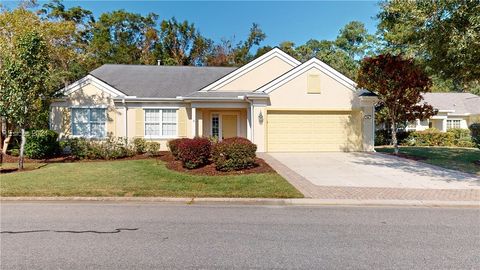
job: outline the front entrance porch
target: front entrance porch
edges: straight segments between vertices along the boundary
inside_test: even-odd
[[[214,137],[220,139],[235,137],[242,137],[249,138],[249,132],[248,109],[246,108],[229,109],[219,108],[192,108],[192,119],[195,124],[192,130],[194,132],[193,136],[208,137]]]

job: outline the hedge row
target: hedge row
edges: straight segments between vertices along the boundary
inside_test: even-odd
[[[215,168],[220,171],[227,171],[247,169],[255,165],[256,152],[257,146],[245,138],[236,137],[225,139],[219,142],[213,142],[206,138],[198,138],[190,139],[186,138],[182,139],[177,139],[169,141],[168,146],[175,159],[180,160],[185,168],[191,169],[200,167],[206,165],[211,159],[215,165]]]
[[[477,147],[480,149],[480,123],[475,123],[471,125],[470,126],[469,128],[471,132],[472,141],[476,146]]]
[[[101,159],[108,160],[117,159],[134,156],[136,154],[140,154],[157,155],[160,150],[160,144],[157,142],[148,142],[141,138],[136,138],[131,143],[126,139],[119,137],[108,137],[103,140],[90,140],[82,138],[72,138],[61,141],[60,143],[65,152],[77,159]]]
[[[409,136],[405,140],[403,144],[410,146],[446,146],[469,147],[473,147],[474,145],[472,138],[468,129],[451,129],[446,132],[442,132],[436,129],[432,128],[423,131],[419,131],[411,132]]]
[[[103,140],[96,140],[81,138],[68,138],[62,141],[58,141],[59,134],[54,131],[50,130],[31,130],[26,133],[25,156],[29,158],[38,159],[50,158],[62,154],[68,154],[77,159],[115,159],[127,157],[137,154],[143,154],[156,155],[160,150],[160,144],[157,142],[147,142],[145,139],[137,138],[130,142],[124,138],[116,137],[108,137]]]
[[[374,142],[376,146],[386,145],[390,145],[391,143],[391,132],[392,131],[383,129],[384,130],[379,130],[375,131],[375,142]],[[396,134],[398,144],[403,144],[408,137],[412,132],[413,131],[398,131]]]

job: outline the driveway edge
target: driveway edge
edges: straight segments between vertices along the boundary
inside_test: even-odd
[[[305,198],[312,198],[316,196],[311,192],[316,187],[308,180],[304,177],[294,171],[276,159],[272,156],[266,153],[257,153],[257,155],[265,161],[270,166],[280,175],[284,178],[293,186],[304,195]]]
[[[121,202],[135,202],[140,203],[144,202],[161,203],[201,204],[228,205],[273,205],[296,206],[352,206],[408,206],[431,207],[469,207],[480,208],[480,201],[452,201],[430,200],[365,200],[343,199],[313,199],[309,198],[301,199],[282,199],[260,198],[183,198],[161,197],[1,197],[0,202]]]

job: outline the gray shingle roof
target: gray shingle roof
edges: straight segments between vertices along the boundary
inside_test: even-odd
[[[204,67],[182,66],[164,66],[142,65],[120,65],[106,64],[90,72],[90,74],[129,96],[135,96],[145,98],[173,98],[191,93],[197,91],[222,77],[236,69],[231,67]]]
[[[423,93],[424,101],[431,105],[436,109],[443,110],[455,110],[454,114],[463,114],[467,113],[474,114],[480,114],[480,96],[475,95],[470,93]]]

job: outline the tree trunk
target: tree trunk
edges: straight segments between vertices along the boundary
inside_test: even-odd
[[[5,117],[3,120],[2,124],[4,125],[5,129],[5,137],[2,143],[2,148],[1,146],[2,154],[5,155],[6,155],[8,148],[9,143],[11,140],[13,132],[10,132],[9,134],[9,126],[8,119]]]
[[[21,139],[20,150],[19,161],[18,168],[19,170],[23,170],[24,168],[24,153],[25,139],[26,141],[25,134],[25,128],[22,127],[21,130]]]
[[[2,154],[6,155],[5,154],[7,153],[9,142],[11,141],[12,137],[12,133],[9,133],[7,132],[8,135],[7,136],[3,143]]]
[[[396,133],[396,121],[394,121],[392,120],[391,128],[392,144],[394,147],[394,153],[396,156],[399,152],[398,143]]]

